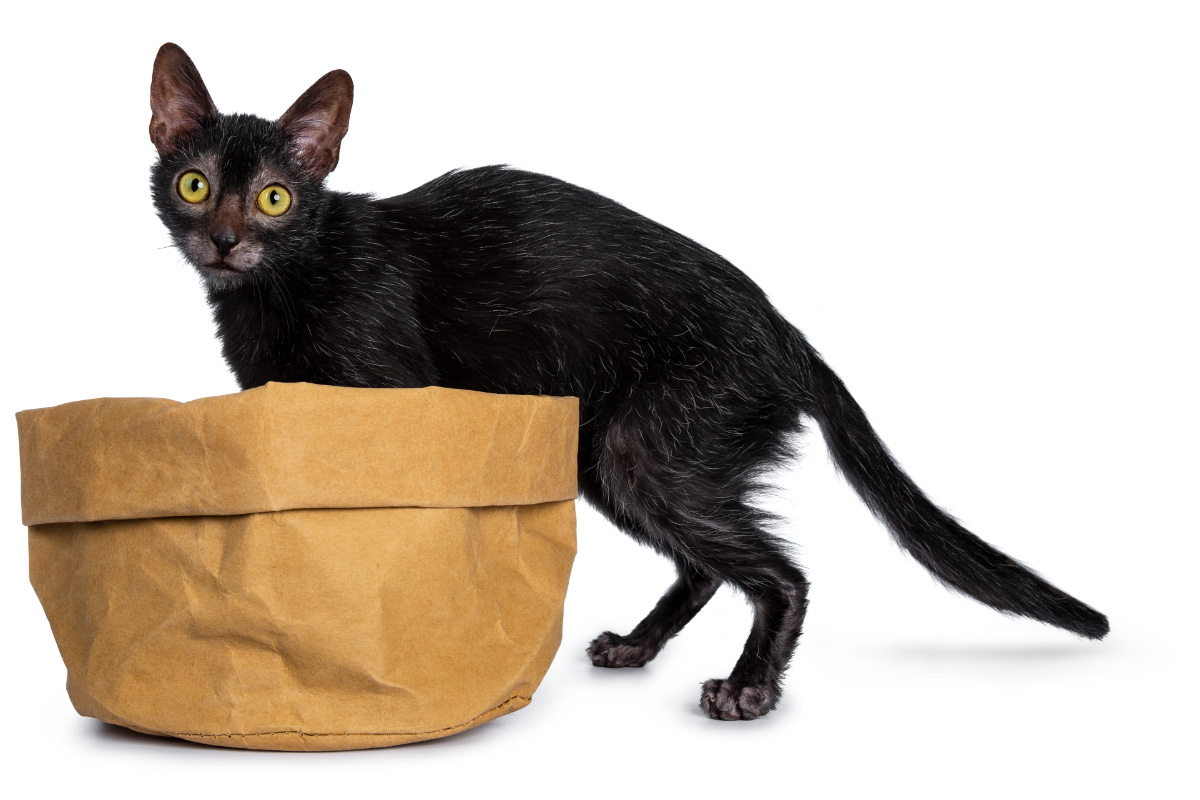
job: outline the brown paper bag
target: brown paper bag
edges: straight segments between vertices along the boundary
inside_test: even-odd
[[[575,550],[577,402],[574,398],[506,396],[442,389],[346,389],[303,384],[270,384],[238,394],[181,403],[156,399],[98,399],[19,413],[23,518],[29,527],[31,580],[46,612],[68,671],[67,690],[78,713],[145,732],[234,747],[291,750],[331,750],[386,746],[450,735],[527,705],[560,643],[563,603]]]

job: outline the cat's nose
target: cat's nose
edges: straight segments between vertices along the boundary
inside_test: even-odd
[[[238,244],[239,240],[236,235],[230,232],[218,232],[212,234],[211,238],[221,258],[225,258],[234,247]]]

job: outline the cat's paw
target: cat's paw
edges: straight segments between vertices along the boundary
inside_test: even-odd
[[[609,632],[604,632],[589,645],[587,652],[594,666],[615,668],[628,667],[641,667],[655,656],[657,652],[628,638]]]
[[[751,720],[765,715],[774,708],[778,700],[778,694],[770,686],[761,684],[747,684],[729,680],[713,679],[706,682],[703,686],[700,706],[710,718],[722,720]]]

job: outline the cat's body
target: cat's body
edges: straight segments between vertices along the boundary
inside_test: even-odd
[[[502,393],[574,395],[580,398],[580,493],[620,528],[675,561],[680,578],[631,635],[601,634],[588,650],[599,666],[641,666],[727,582],[744,592],[755,606],[755,622],[744,652],[729,678],[705,683],[700,704],[713,718],[751,719],[773,708],[804,617],[807,583],[750,501],[762,472],[790,455],[789,442],[805,415],[818,420],[840,469],[902,545],[943,582],[1002,611],[1027,615],[1096,639],[1108,632],[1105,617],[1054,588],[966,531],[927,500],[888,454],[840,380],[747,277],[715,253],[611,201],[553,178],[497,167],[450,173],[405,195],[384,200],[327,191],[321,182],[335,164],[348,121],[351,91],[346,73],[331,73],[316,84],[275,124],[255,117],[218,115],[191,61],[174,45],[164,45],[154,67],[151,135],[161,154],[151,179],[157,208],[179,247],[204,275],[225,355],[243,389],[272,380],[377,387],[436,385]]]

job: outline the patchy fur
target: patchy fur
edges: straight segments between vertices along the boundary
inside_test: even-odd
[[[751,504],[764,472],[793,455],[788,443],[807,417],[818,420],[838,467],[898,542],[943,583],[1002,612],[1024,615],[1094,639],[1108,632],[1105,616],[1058,590],[970,533],[928,500],[892,458],[841,381],[752,281],[718,254],[610,200],[549,177],[496,166],[452,172],[406,194],[382,200],[325,189],[323,175],[335,165],[353,91],[344,72],[323,77],[277,124],[249,115],[218,115],[190,60],[171,44],[154,78],[152,135],[160,153],[151,181],[156,210],[180,249],[204,276],[225,357],[244,389],[274,380],[366,387],[444,386],[490,392],[577,396],[580,400],[579,484],[582,496],[625,532],[674,561],[680,576],[647,617],[627,637],[605,632],[587,650],[598,667],[638,667],[650,661],[726,582],[747,595],[755,617],[745,649],[728,678],[704,683],[700,706],[715,719],[753,719],[773,710],[805,616],[808,583],[782,543],[767,530],[768,516]],[[186,204],[174,188],[185,170],[204,168],[213,191],[207,207]],[[294,201],[287,213],[273,219],[255,209],[253,199],[268,180],[286,186]],[[217,209],[241,209],[237,236],[215,229]]]

